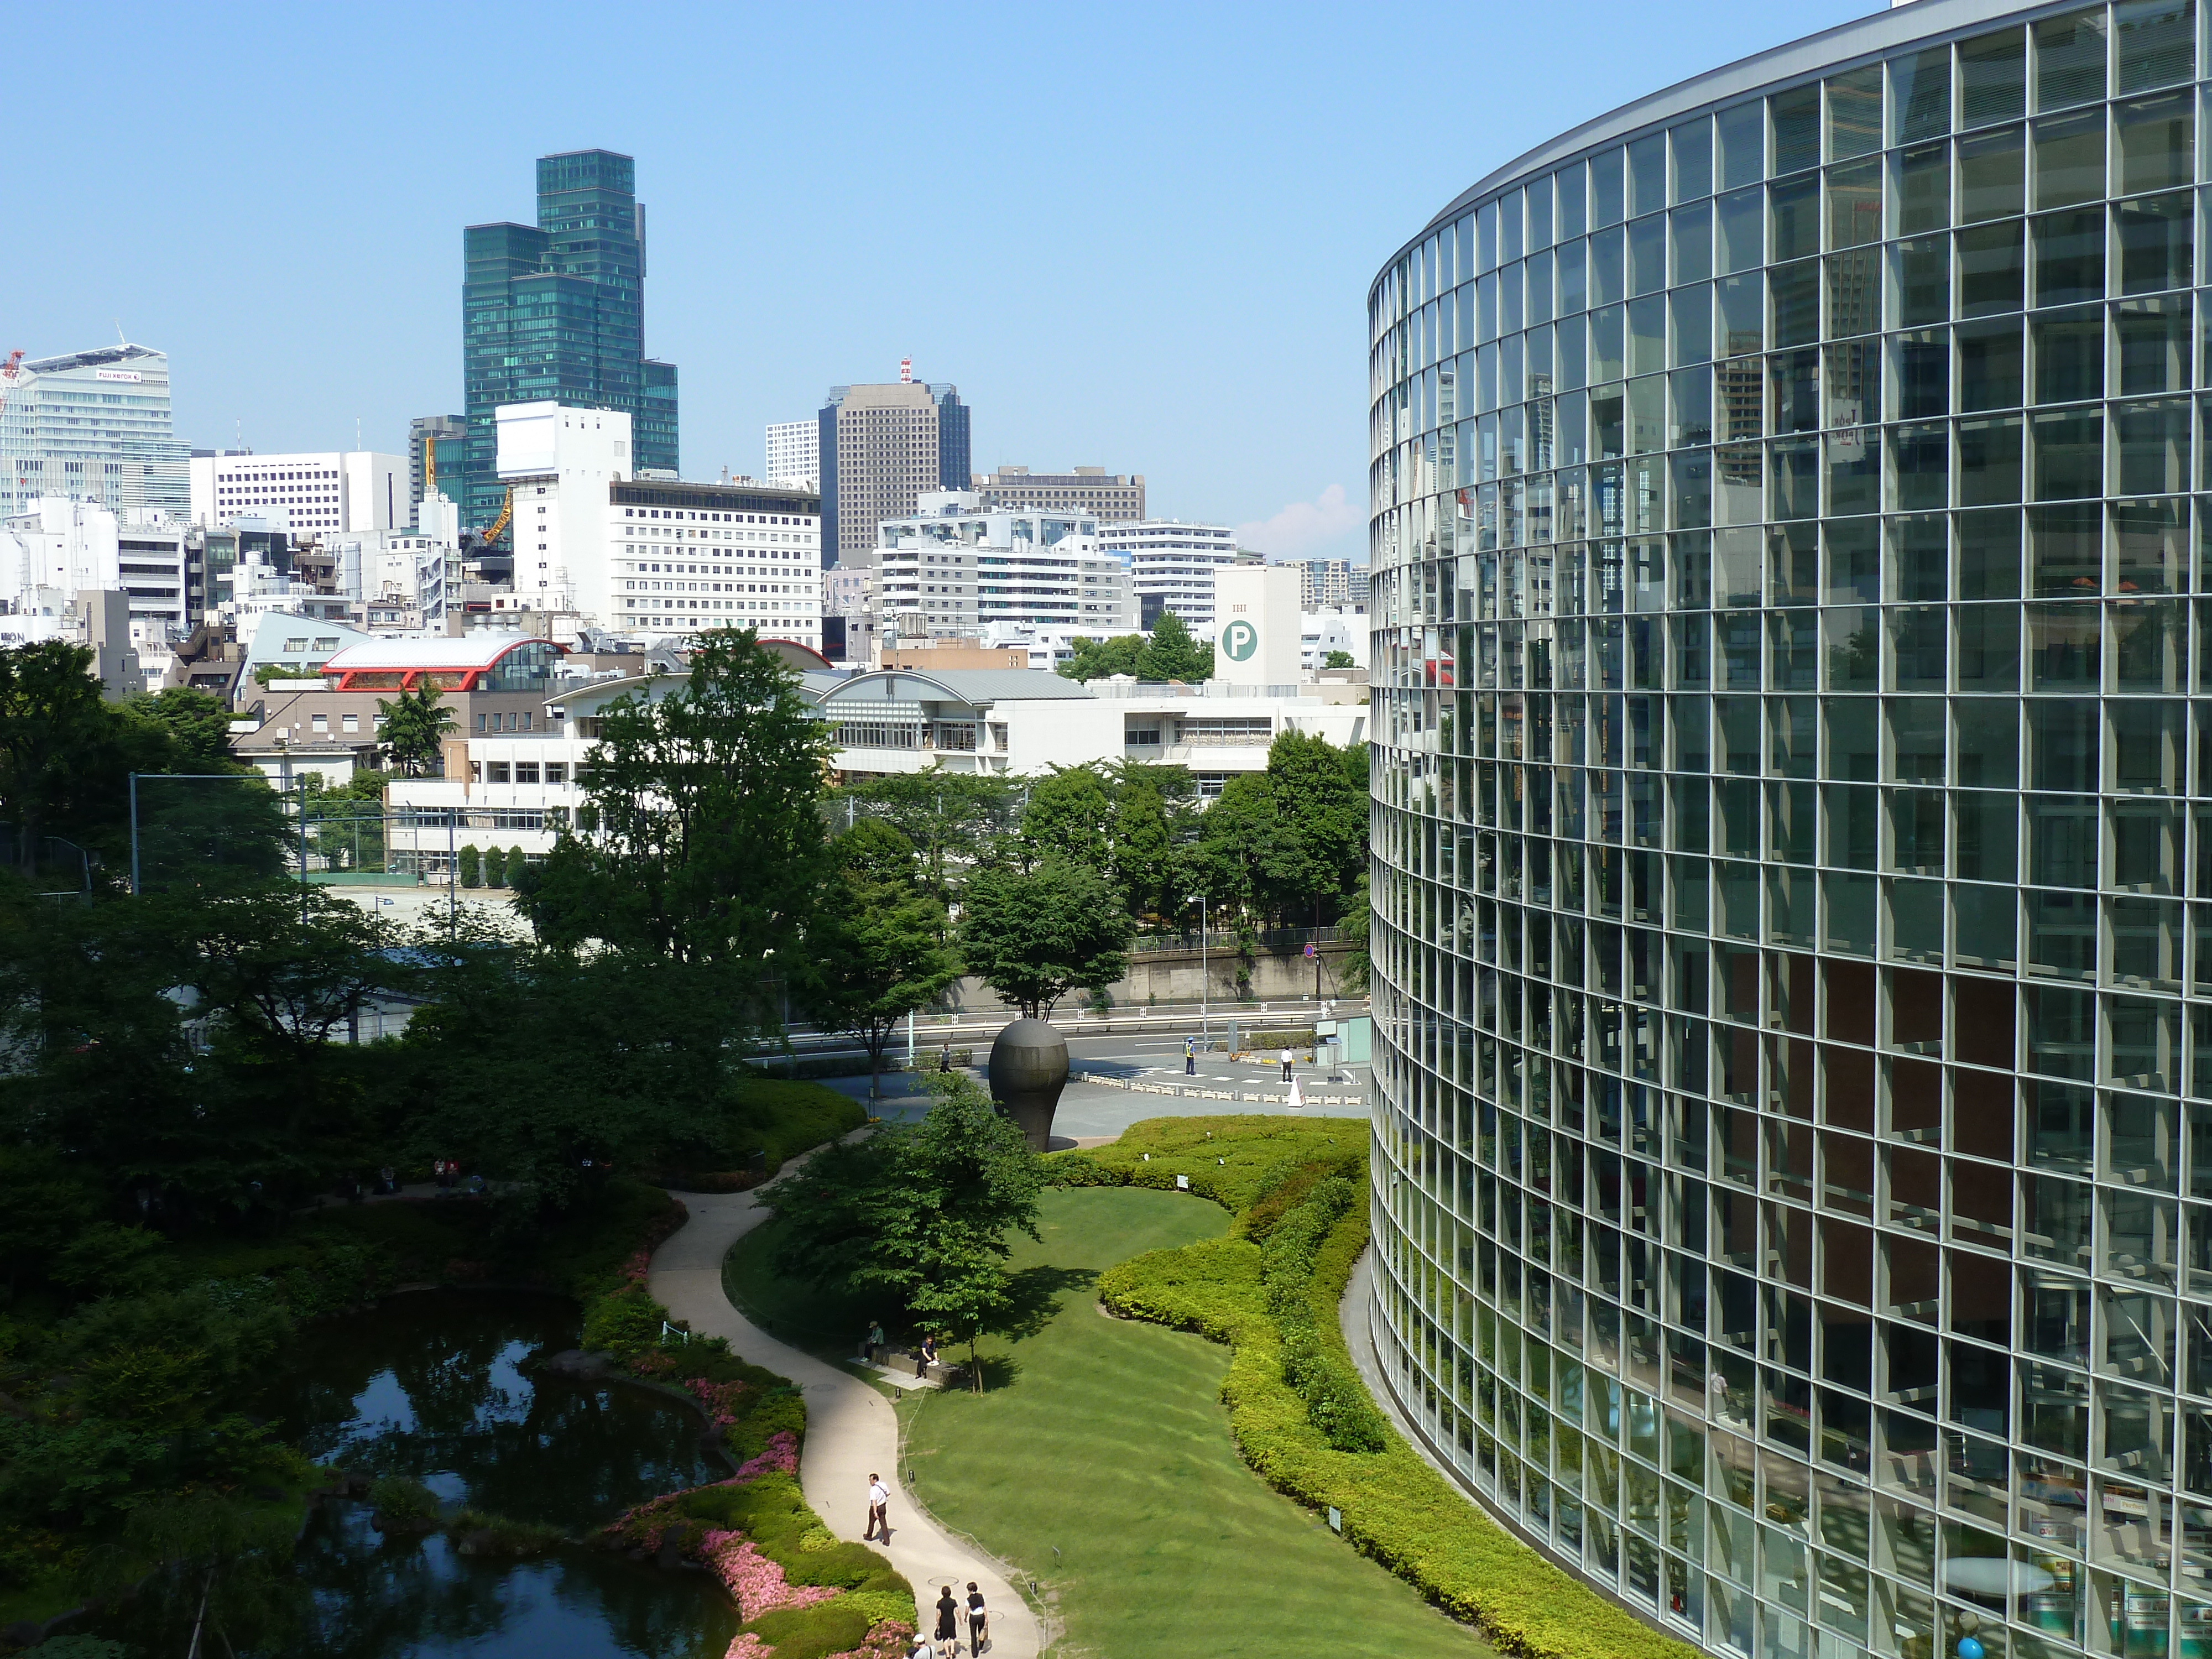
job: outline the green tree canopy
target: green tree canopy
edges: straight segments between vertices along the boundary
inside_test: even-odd
[[[1044,1018],[1068,990],[1103,988],[1124,976],[1133,926],[1119,892],[1099,870],[1049,855],[1027,871],[989,867],[977,872],[964,887],[959,937],[968,969],[1028,1017]]]
[[[831,736],[799,690],[798,675],[747,631],[708,634],[693,656],[687,678],[662,696],[625,696],[607,707],[588,761],[585,804],[537,872],[524,907],[542,940],[570,950],[593,938],[613,948],[738,970],[732,981],[786,980],[795,995],[815,955],[806,942],[830,867],[822,797]],[[764,1018],[769,1010],[763,988],[756,1007]]]
[[[840,800],[851,827],[870,818],[879,820],[902,835],[921,862],[923,883],[941,902],[950,901],[955,876],[986,855],[1012,825],[1018,786],[1002,777],[951,771],[934,764],[923,771],[876,778],[840,792]]]
[[[827,1147],[795,1174],[776,1184],[771,1201],[786,1228],[779,1265],[809,1282],[889,1292],[926,1327],[970,1346],[970,1379],[981,1387],[975,1344],[1011,1304],[1005,1265],[1015,1231],[1036,1238],[1038,1203],[1043,1183],[1042,1168],[1016,1126],[998,1115],[988,1098],[969,1079],[954,1077],[921,1125],[887,1127],[862,1143]]]
[[[1213,646],[1194,639],[1182,618],[1172,610],[1163,610],[1154,626],[1148,643],[1139,655],[1134,671],[1142,681],[1198,683],[1211,678],[1213,672]]]
[[[1046,776],[1033,782],[1021,817],[1020,836],[1024,858],[1030,862],[1052,854],[1102,872],[1110,868],[1111,827],[1115,803],[1097,766],[1094,763],[1063,767],[1055,765]]]
[[[1146,647],[1145,637],[1139,633],[1100,641],[1078,635],[1072,639],[1070,660],[1058,665],[1055,671],[1063,677],[1082,682],[1095,678],[1137,674],[1139,660]]]
[[[958,958],[945,944],[944,908],[917,884],[913,849],[889,825],[872,821],[859,824],[833,845],[840,865],[837,892],[816,936],[820,950],[820,976],[814,1003],[826,1025],[858,1034],[871,1056],[871,1094],[877,1092],[884,1051],[901,1019],[935,1000],[958,976]]]
[[[407,776],[418,776],[440,756],[442,742],[454,724],[454,714],[426,683],[391,700],[380,699],[378,706],[383,722],[380,740],[392,763]]]
[[[1364,744],[1340,750],[1320,736],[1285,731],[1273,740],[1266,772],[1233,777],[1203,816],[1193,858],[1194,876],[1215,903],[1231,903],[1290,922],[1311,921],[1317,908],[1327,915],[1340,912],[1366,866],[1368,807]]]

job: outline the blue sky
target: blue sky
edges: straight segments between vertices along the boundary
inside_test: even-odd
[[[81,3],[21,8],[10,20],[8,255],[0,264],[0,346],[45,356],[128,337],[171,354],[179,434],[198,447],[343,447],[402,449],[409,416],[459,410],[460,228],[468,222],[533,217],[532,158],[597,145],[634,154],[650,220],[647,349],[680,364],[684,472],[762,471],[763,422],[811,416],[829,384],[891,379],[909,354],[919,378],[954,380],[974,409],[974,462],[1145,472],[1155,514],[1232,522],[1277,555],[1364,556],[1364,291],[1379,263],[1466,185],[1541,138],[1687,75],[1879,8],[1859,3],[1498,5],[1026,7],[582,5],[126,6]]]

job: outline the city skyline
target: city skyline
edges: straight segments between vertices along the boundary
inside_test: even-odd
[[[1378,120],[1396,47],[1351,14],[1293,10],[1258,35],[1231,18],[1139,14],[1048,29],[1011,14],[978,18],[1011,82],[1049,71],[1064,90],[1054,123],[1014,143],[967,128],[897,137],[933,177],[973,178],[991,216],[1046,233],[979,287],[970,261],[840,255],[833,222],[910,221],[902,179],[875,166],[897,111],[859,104],[817,142],[782,148],[773,185],[745,182],[847,78],[922,82],[952,70],[967,47],[943,31],[896,20],[817,44],[799,18],[755,17],[743,27],[780,70],[731,101],[720,56],[678,53],[636,88],[603,78],[602,34],[578,11],[445,17],[435,54],[393,22],[350,16],[216,34],[158,9],[100,5],[27,17],[23,53],[185,83],[290,86],[338,61],[347,74],[271,120],[264,99],[220,100],[180,133],[149,105],[80,131],[70,170],[26,179],[16,224],[47,224],[52,252],[17,270],[1,347],[52,356],[128,337],[169,354],[176,370],[176,434],[195,447],[290,452],[356,447],[401,451],[411,417],[461,410],[459,226],[532,216],[532,158],[595,146],[635,156],[653,234],[648,352],[684,364],[685,476],[757,471],[763,424],[805,416],[827,385],[889,380],[909,355],[919,379],[954,381],[979,411],[975,465],[1092,457],[1147,474],[1154,512],[1231,524],[1277,555],[1364,556],[1366,483],[1359,407],[1367,369],[1356,294],[1404,228],[1542,130],[1708,65],[1715,32],[1753,51],[1863,9],[1826,4],[1771,17],[1706,5],[1664,17],[1602,5],[1595,27],[1620,47],[1583,66],[1571,92],[1503,86],[1460,105],[1454,139],[1402,168]],[[221,177],[217,211],[194,218],[240,256],[194,262],[143,258],[149,230],[179,225],[173,191],[189,168]],[[1096,252],[1071,258],[1054,191],[1110,172],[1120,208],[1087,219]],[[398,90],[441,112],[441,163],[429,168],[392,131]],[[35,79],[17,94],[31,118],[82,127],[73,94]],[[725,20],[678,9],[656,18],[660,39],[716,38]],[[484,86],[478,65],[545,89],[523,106]],[[1540,20],[1498,16],[1481,28],[1510,42],[1540,33]],[[1412,31],[1463,34],[1469,22],[1439,6]],[[1294,105],[1307,112],[1291,131],[1273,113]]]

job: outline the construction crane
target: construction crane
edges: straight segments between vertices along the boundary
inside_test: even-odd
[[[513,507],[513,487],[509,485],[500,513],[492,526],[482,536],[480,544],[486,549],[492,547],[507,530],[511,520]]]
[[[12,350],[0,368],[0,411],[3,411],[8,395],[13,390],[19,378],[20,366],[26,354],[23,349],[17,348]]]

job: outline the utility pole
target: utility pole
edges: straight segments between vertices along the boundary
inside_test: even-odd
[[[1201,955],[1201,1048],[1210,1053],[1210,1019],[1209,1015],[1210,975],[1208,972],[1206,946],[1206,897],[1204,894],[1188,896],[1199,904],[1200,912]]]

